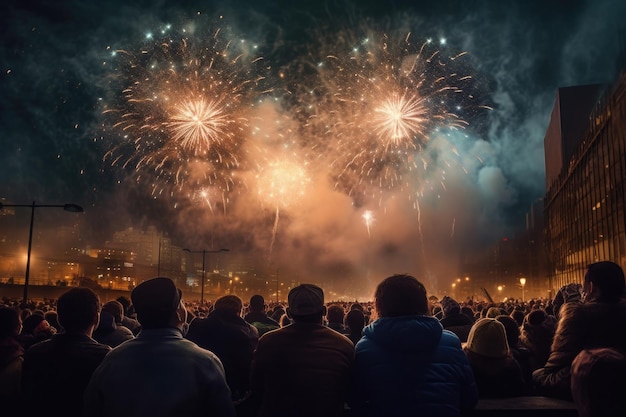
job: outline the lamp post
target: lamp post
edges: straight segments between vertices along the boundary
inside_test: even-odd
[[[522,291],[522,302],[526,301],[525,300],[524,291],[526,282],[526,278],[522,277],[521,279],[520,277],[520,283]]]
[[[226,248],[222,248],[218,250],[192,250],[185,248],[182,250],[189,253],[202,253],[202,260],[203,258],[202,267],[202,272],[201,291],[201,295],[200,304],[203,304],[204,300],[205,273],[205,258],[207,253],[212,253],[227,252],[230,250]]]
[[[35,200],[30,204],[4,204],[0,203],[0,211],[5,207],[31,207],[31,212],[27,258],[24,287],[23,299],[23,303],[26,304],[28,297],[29,276],[30,272],[30,265],[32,242],[34,219],[35,208],[43,208],[47,207],[58,208],[62,208],[66,211],[75,213],[84,211],[82,207],[76,204],[71,203],[50,205],[51,204],[36,204]]]

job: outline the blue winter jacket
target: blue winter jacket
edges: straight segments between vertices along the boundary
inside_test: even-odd
[[[352,394],[349,404],[355,416],[404,416],[461,416],[461,410],[472,409],[478,401],[478,392],[472,371],[459,339],[454,333],[443,329],[439,321],[435,317],[415,315],[417,316],[390,317],[380,318],[366,327],[363,332],[364,336],[356,345],[356,360]]]

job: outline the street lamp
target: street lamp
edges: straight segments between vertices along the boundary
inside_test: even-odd
[[[28,247],[27,254],[27,258],[25,276],[23,299],[23,303],[26,304],[28,297],[28,290],[30,269],[30,265],[32,242],[34,219],[35,208],[40,208],[51,207],[62,208],[66,211],[76,213],[84,211],[82,207],[76,204],[70,203],[57,205],[41,204],[37,204],[34,200],[31,204],[4,204],[0,203],[0,211],[5,207],[31,207],[31,212]]]
[[[205,260],[206,254],[223,252],[227,252],[230,250],[226,248],[222,248],[218,250],[192,250],[185,248],[182,250],[189,253],[202,253],[203,260],[202,265],[202,272],[201,291],[201,295],[200,304],[202,305],[204,301],[204,296],[205,276]]]
[[[524,302],[525,301],[524,292],[526,282],[526,278],[522,277],[521,279],[520,277],[520,283],[522,290],[522,302]]]

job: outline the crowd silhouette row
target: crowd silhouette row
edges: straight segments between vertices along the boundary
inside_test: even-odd
[[[572,283],[561,288],[553,299],[511,300],[500,303],[429,296],[424,285],[411,275],[392,275],[378,284],[372,302],[326,302],[322,288],[306,283],[291,289],[286,303],[268,303],[258,294],[245,301],[233,294],[202,304],[186,300],[170,278],[157,277],[139,284],[129,296],[102,303],[95,291],[84,287],[70,288],[57,299],[26,304],[4,298],[0,307],[0,415],[39,416],[261,416],[461,416],[472,411],[480,399],[537,396],[554,397],[574,403],[580,417],[626,415],[626,305],[624,272],[619,265],[605,260],[588,265],[583,284]]]

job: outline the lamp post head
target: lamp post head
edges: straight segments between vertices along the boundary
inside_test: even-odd
[[[520,283],[523,287],[526,283],[526,278],[520,278]]]

